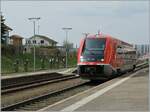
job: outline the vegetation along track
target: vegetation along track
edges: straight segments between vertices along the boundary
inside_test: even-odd
[[[74,82],[73,86],[68,86],[69,85],[68,83],[64,84],[64,88],[59,89],[55,91],[54,91],[44,94],[41,95],[36,97],[33,97],[29,99],[16,103],[2,107],[2,110],[8,111],[9,110],[29,110],[31,111],[40,109],[44,107],[52,104],[58,101],[71,96],[75,94],[90,88],[93,87],[87,83],[90,83],[86,81],[80,81],[78,82],[76,79],[76,85]],[[135,72],[136,71],[137,71],[148,66],[149,65],[143,65],[143,66],[136,68]],[[58,86],[56,85],[55,85],[56,87]],[[70,85],[72,82],[71,80],[71,82]],[[80,84],[78,83],[80,82]],[[67,86],[65,86],[66,84]]]

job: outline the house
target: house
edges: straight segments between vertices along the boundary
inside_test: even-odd
[[[33,46],[37,47],[36,48],[36,54],[43,55],[41,54],[45,55],[48,55],[53,52],[50,51],[55,48],[57,44],[58,43],[54,40],[49,38],[49,37],[41,35],[36,35],[31,37],[27,39],[26,38],[26,43],[24,49],[24,51],[29,53],[33,52]]]
[[[18,35],[11,35],[10,38],[10,45],[17,46],[22,46],[22,43],[23,37],[22,37]]]
[[[18,35],[12,35],[10,36],[10,40],[9,44],[12,45],[15,50],[14,50],[16,54],[21,53],[23,53],[23,47],[22,43],[23,37],[22,37]]]
[[[53,47],[56,46],[57,42],[45,36],[41,35],[37,35],[33,36],[26,40],[26,45],[30,45],[41,46],[49,46]]]
[[[150,53],[150,45],[148,44],[135,44],[134,47],[136,49],[138,56],[142,56]]]

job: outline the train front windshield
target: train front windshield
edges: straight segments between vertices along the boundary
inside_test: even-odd
[[[84,61],[101,61],[99,60],[104,59],[104,51],[105,47],[106,39],[102,38],[87,38],[85,41],[84,47],[82,53],[82,55],[84,59]]]

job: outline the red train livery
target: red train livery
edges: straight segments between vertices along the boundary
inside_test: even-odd
[[[100,34],[98,35],[90,35],[85,38],[81,40],[79,49],[78,50],[77,60],[78,64],[78,74],[83,78],[89,79],[91,80],[95,80],[104,78],[108,78],[114,75],[116,75],[129,70],[133,70],[135,68],[136,64],[136,52],[132,45],[117,39],[112,37],[108,35],[104,35]]]

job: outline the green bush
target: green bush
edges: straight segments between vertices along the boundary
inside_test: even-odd
[[[9,73],[17,72],[33,71],[34,69],[33,64],[34,66],[34,61],[33,54],[27,53],[25,54],[16,55],[12,55],[6,54],[8,55],[2,55],[1,70],[2,74]],[[48,56],[42,56],[36,55],[36,62],[35,67],[36,71],[41,70],[50,69],[54,69],[63,68],[65,63],[63,61],[62,63],[62,58],[63,58],[65,57],[52,56],[54,57]],[[68,67],[71,67],[76,65],[76,55],[71,55],[73,56],[68,56]],[[53,63],[52,62],[50,66],[50,61],[48,60],[53,59],[51,58],[55,59]],[[25,63],[28,58],[28,65],[25,65]],[[59,59],[59,62],[55,63],[56,59],[58,61]],[[17,59],[19,63],[17,64],[16,65]],[[29,68],[26,68],[27,67]],[[18,71],[17,70],[18,68]]]

